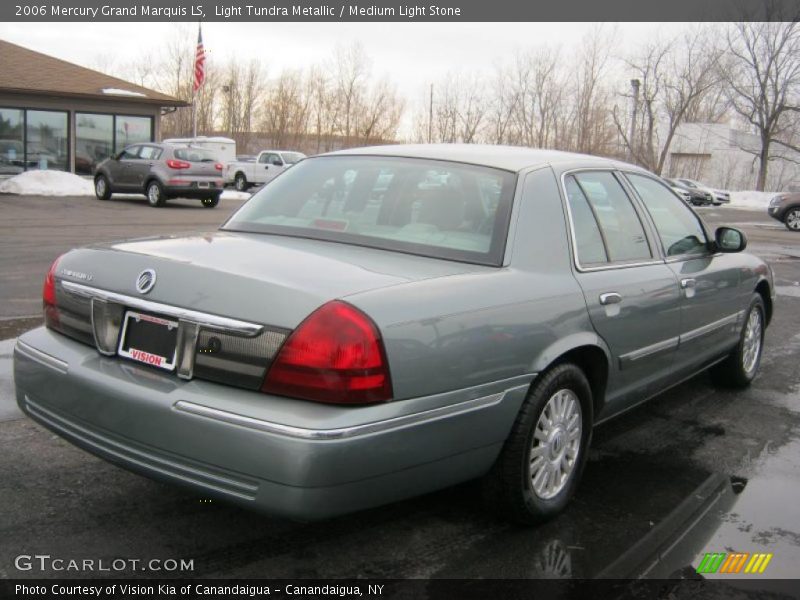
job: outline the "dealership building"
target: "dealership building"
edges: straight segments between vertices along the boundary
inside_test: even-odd
[[[97,163],[130,144],[160,139],[160,115],[164,112],[188,105],[185,101],[4,41],[0,40],[0,169],[0,177],[32,169],[55,169],[85,175],[90,174]]]

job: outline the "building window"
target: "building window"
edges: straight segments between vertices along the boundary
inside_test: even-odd
[[[69,170],[69,160],[68,116],[66,112],[27,110],[26,115],[26,126],[25,147],[27,168],[42,169]]]
[[[127,146],[138,143],[148,142],[152,141],[153,120],[149,117],[142,117],[117,115],[115,118],[115,132],[116,136],[115,147],[115,151],[119,152]]]
[[[0,108],[0,175],[14,175],[25,170],[23,127],[24,119],[22,110],[14,109]]]
[[[114,143],[114,119],[112,115],[81,113],[75,113],[76,126],[75,173],[82,175],[91,175],[98,163],[112,155]]]

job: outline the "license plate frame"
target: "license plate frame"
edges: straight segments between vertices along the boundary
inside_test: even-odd
[[[198,188],[207,189],[211,187],[211,186],[210,182],[206,181],[201,181],[197,183]]]
[[[177,354],[177,341],[179,322],[155,315],[130,310],[126,310],[123,320],[123,324],[117,351],[118,355],[139,363],[170,371],[175,370]],[[142,344],[148,333],[152,336],[161,336],[161,339],[149,340]],[[147,347],[134,347],[134,344]],[[128,339],[133,333],[133,340]],[[167,351],[163,349],[166,345]]]

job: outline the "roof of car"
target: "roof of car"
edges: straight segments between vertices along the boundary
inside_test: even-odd
[[[610,159],[583,154],[550,150],[511,146],[472,144],[402,144],[354,148],[332,152],[322,156],[343,155],[355,155],[388,156],[445,160],[480,165],[512,171],[519,171],[530,167],[558,163],[568,163],[579,162],[591,166],[619,167],[624,166],[640,171],[640,168]]]

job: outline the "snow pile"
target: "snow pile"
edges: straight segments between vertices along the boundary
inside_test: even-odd
[[[247,192],[241,192],[233,190],[225,190],[221,196],[221,200],[248,200],[251,196],[251,194]]]
[[[738,191],[740,192],[731,192],[731,206],[736,208],[748,210],[766,211],[769,203],[779,192]]]
[[[94,195],[93,182],[71,173],[52,170],[30,170],[0,182],[0,193],[8,194],[54,196],[87,196]]]
[[[137,97],[146,97],[146,95],[142,93],[123,89],[113,88],[103,88],[102,93],[110,95],[128,96]]]

